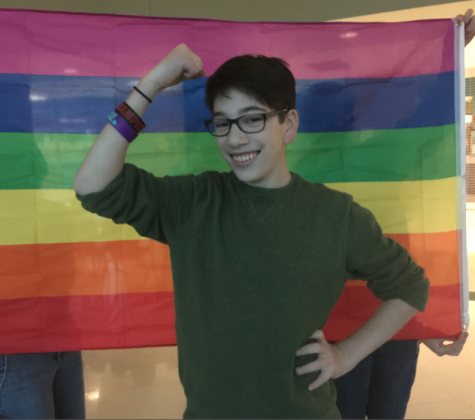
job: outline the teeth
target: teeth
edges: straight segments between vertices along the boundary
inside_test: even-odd
[[[257,152],[252,152],[252,153],[241,155],[234,155],[232,156],[234,160],[239,162],[243,162],[254,159],[257,155]]]

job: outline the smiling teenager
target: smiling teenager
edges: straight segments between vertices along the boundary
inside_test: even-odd
[[[90,150],[76,176],[74,187],[84,208],[119,223],[129,223],[141,235],[169,245],[173,275],[180,377],[188,401],[184,418],[339,418],[333,380],[348,372],[361,360],[389,339],[420,310],[424,310],[428,296],[428,285],[423,269],[415,264],[404,248],[384,236],[372,214],[353,201],[351,196],[306,181],[287,168],[285,149],[296,137],[299,119],[295,106],[295,79],[285,63],[277,58],[241,56],[228,60],[207,80],[206,103],[213,117],[205,123],[232,171],[223,173],[209,171],[196,176],[157,177],[124,161],[128,146],[144,126],[142,118],[150,102],[162,91],[183,81],[204,76],[202,60],[183,45],[179,45],[142,78],[125,103],[118,107]],[[375,296],[384,301],[375,313],[358,331],[339,343],[329,344],[321,331],[340,295],[348,278],[365,279]]]
[[[230,90],[224,95],[217,96],[215,100],[212,124],[216,127],[214,134],[223,157],[237,177],[242,181],[252,186],[267,188],[279,188],[288,184],[291,179],[291,175],[287,167],[285,157],[285,146],[294,140],[298,123],[298,115],[295,109],[277,111],[261,104],[256,99],[236,90]],[[286,115],[286,124],[279,123],[279,116]],[[212,125],[207,126],[212,130]]]

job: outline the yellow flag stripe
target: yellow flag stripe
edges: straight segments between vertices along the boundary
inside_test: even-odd
[[[461,222],[457,217],[457,177],[438,180],[399,182],[337,183],[327,184],[329,187],[352,195],[356,202],[372,211],[382,228],[385,234],[424,233],[448,232],[453,230],[462,229]]]
[[[0,245],[12,245],[46,243],[67,243],[126,240],[135,240],[140,238],[132,227],[125,225],[117,225],[109,220],[87,212],[81,206],[73,190],[0,190]],[[399,182],[338,183],[326,184],[331,188],[351,194],[358,203],[372,211],[386,234],[447,232],[462,228],[457,223],[457,177],[438,180]]]

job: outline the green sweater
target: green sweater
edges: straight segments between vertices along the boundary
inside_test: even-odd
[[[295,376],[295,367],[307,363],[316,357],[295,357],[296,350],[307,342],[314,331],[323,327],[339,297],[348,278],[364,278],[376,297],[383,300],[398,298],[423,311],[428,295],[428,283],[421,268],[416,265],[405,250],[394,241],[385,237],[371,213],[352,201],[351,196],[330,189],[321,184],[312,184],[293,173],[291,182],[283,188],[269,189],[253,187],[239,181],[233,173],[206,172],[198,176],[158,177],[127,164],[123,170],[103,191],[79,197],[84,208],[119,223],[129,223],[142,235],[169,245],[173,273],[180,377],[188,400],[184,418],[339,418],[334,385],[331,380],[313,392],[306,388],[316,378],[316,374]]]

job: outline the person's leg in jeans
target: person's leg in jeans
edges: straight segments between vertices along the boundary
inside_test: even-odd
[[[55,413],[56,419],[85,419],[85,413],[84,387],[83,374],[83,368],[81,354],[80,352],[60,352],[58,356],[59,360],[59,366],[53,382],[53,389]]]
[[[54,408],[52,390],[52,384],[56,370],[55,353],[32,353],[28,354],[22,354],[0,355],[0,416],[3,418],[54,418]]]
[[[403,419],[405,415],[415,377],[419,350],[419,340],[395,340],[386,343],[373,353],[373,366],[370,385],[367,412],[368,419]]]
[[[334,380],[337,392],[337,406],[341,414],[343,419],[362,419],[366,418],[366,413],[373,360],[372,354],[364,358],[352,371]]]
[[[61,357],[58,352],[52,353],[34,353],[22,354],[0,355],[0,417],[5,418],[55,418],[55,398],[53,392],[53,383],[58,372]],[[82,382],[82,368],[81,371],[71,371],[71,376],[80,375],[78,379],[71,380],[72,383]],[[70,390],[64,389],[64,393],[77,392],[77,387]],[[84,401],[83,387],[81,397]],[[79,418],[80,410],[75,416]]]

